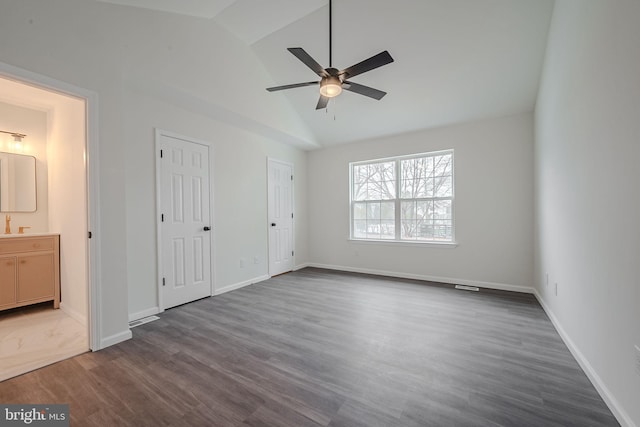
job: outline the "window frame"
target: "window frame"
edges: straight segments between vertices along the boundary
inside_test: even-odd
[[[349,162],[349,241],[368,244],[377,243],[405,246],[426,246],[453,247],[457,246],[455,216],[455,159],[454,148],[442,150],[365,160],[361,161]],[[356,166],[378,163],[393,162],[395,175],[395,198],[391,199],[379,200],[383,202],[394,202],[395,208],[395,234],[394,239],[370,238],[355,237],[354,222],[354,210],[355,202],[364,202],[354,200],[354,170]],[[414,198],[402,199],[402,188],[401,165],[402,161],[420,158],[441,156],[441,155],[451,154],[451,197],[445,197]],[[436,240],[401,239],[402,231],[401,205],[402,201],[417,201],[424,201],[451,200],[451,240],[446,241]]]

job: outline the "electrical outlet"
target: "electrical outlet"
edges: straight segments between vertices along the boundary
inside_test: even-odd
[[[559,295],[558,294],[558,284],[559,283],[555,282],[555,296]]]
[[[253,264],[259,264],[260,262],[260,258],[258,256],[254,256],[253,262],[255,263]]]
[[[635,368],[636,374],[640,376],[640,347],[639,345],[635,345],[634,347],[635,353]]]
[[[239,266],[240,268],[244,268],[245,266],[245,260],[244,258],[240,258],[239,262]]]

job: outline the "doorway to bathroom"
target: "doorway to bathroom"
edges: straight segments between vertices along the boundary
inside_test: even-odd
[[[0,63],[0,129],[9,133],[0,133],[0,152],[35,159],[36,209],[22,211],[0,208],[1,229],[0,240],[5,251],[11,251],[10,242],[18,242],[19,251],[24,251],[23,240],[40,252],[45,249],[36,246],[41,238],[44,242],[50,236],[58,236],[56,274],[59,279],[60,309],[56,309],[51,301],[31,304],[28,300],[20,299],[20,293],[30,292],[20,288],[22,266],[20,259],[28,259],[24,253],[18,252],[15,259],[16,307],[0,310],[0,381],[82,353],[99,347],[96,322],[94,273],[92,262],[95,258],[95,239],[88,239],[94,218],[90,208],[90,190],[96,183],[90,179],[90,152],[88,144],[88,99],[72,95],[63,88],[57,88],[54,80],[48,80],[41,86],[39,77],[25,71],[27,78],[23,79],[23,72]],[[0,258],[9,260],[11,254],[0,254]],[[15,134],[23,135],[16,139]]]

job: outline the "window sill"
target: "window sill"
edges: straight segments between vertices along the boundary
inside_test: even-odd
[[[358,239],[349,238],[348,241],[355,244],[371,244],[375,245],[378,244],[394,246],[426,247],[431,248],[453,249],[458,246],[458,242],[413,242],[409,241],[387,240]]]

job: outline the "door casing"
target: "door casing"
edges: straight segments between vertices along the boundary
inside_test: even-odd
[[[85,104],[85,150],[86,200],[87,230],[90,235],[86,242],[88,294],[88,313],[89,347],[92,351],[96,351],[121,341],[131,338],[131,332],[127,331],[117,335],[116,338],[102,336],[102,320],[100,304],[102,300],[101,267],[101,234],[99,201],[100,203],[99,154],[98,93],[65,82],[8,64],[0,62],[0,77],[36,87],[40,89],[83,100]]]

